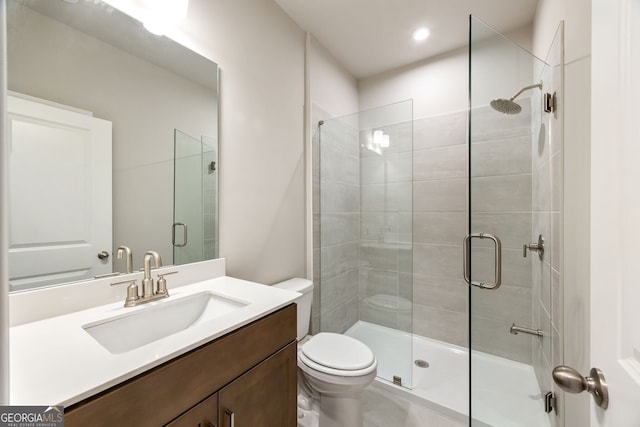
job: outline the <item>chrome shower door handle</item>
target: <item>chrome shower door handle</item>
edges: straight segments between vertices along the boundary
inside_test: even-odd
[[[172,229],[172,245],[176,247],[184,247],[187,245],[188,241],[188,229],[186,224],[184,223],[178,222],[173,224]],[[184,227],[184,239],[183,243],[179,244],[176,243],[176,226],[180,226]]]
[[[501,242],[499,238],[491,234],[485,233],[472,233],[464,237],[463,261],[464,277],[466,282],[471,285],[478,287],[482,289],[494,290],[499,288],[501,284],[501,268],[502,264],[501,255]],[[495,249],[495,275],[493,283],[488,283],[476,281],[472,281],[470,275],[471,253],[471,247],[470,243],[472,238],[489,239],[493,241]]]

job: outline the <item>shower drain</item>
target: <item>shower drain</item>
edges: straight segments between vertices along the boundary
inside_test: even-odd
[[[424,360],[419,359],[414,361],[415,365],[421,368],[427,368],[429,367],[429,363],[428,362]]]

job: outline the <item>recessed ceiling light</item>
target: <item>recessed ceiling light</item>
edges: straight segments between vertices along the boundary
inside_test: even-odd
[[[430,30],[426,27],[421,27],[417,29],[416,29],[413,34],[413,39],[416,41],[422,41],[428,38],[430,34]]]

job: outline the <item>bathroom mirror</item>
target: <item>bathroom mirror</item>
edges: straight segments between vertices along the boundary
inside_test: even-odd
[[[217,257],[218,68],[216,64],[167,38],[148,33],[141,23],[100,1],[44,0],[7,0],[8,99],[10,158],[10,286],[12,291],[55,285],[125,270],[125,259],[116,260],[116,250],[121,244],[132,249],[134,271],[141,267],[144,253],[150,249],[159,252],[165,265],[189,263]]]

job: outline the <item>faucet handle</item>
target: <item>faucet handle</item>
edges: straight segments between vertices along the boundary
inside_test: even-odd
[[[127,280],[118,282],[110,283],[111,286],[123,284],[130,284],[127,288],[127,295],[124,306],[127,307],[135,306],[140,297],[138,293],[138,287],[136,282],[136,278],[131,280]]]
[[[164,277],[164,276],[178,273],[178,271],[170,271],[172,272],[161,273],[163,274],[158,274],[157,285],[157,289],[156,294],[160,295],[164,295],[168,296],[168,292],[166,286],[166,281]]]

